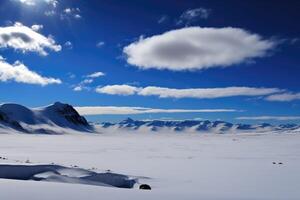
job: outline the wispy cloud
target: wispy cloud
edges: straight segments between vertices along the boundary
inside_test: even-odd
[[[105,73],[99,71],[97,72],[92,73],[86,76],[89,78],[97,78],[103,76],[105,76]]]
[[[167,15],[163,15],[158,19],[157,23],[159,24],[166,23],[164,22],[168,21],[169,17]]]
[[[232,109],[190,109],[192,110],[184,109],[159,109],[155,108],[135,107],[127,107],[107,106],[88,106],[86,107],[75,107],[76,110],[82,115],[102,115],[106,114],[115,115],[138,114],[142,114],[161,113],[203,113],[222,112],[238,112],[238,110]]]
[[[83,80],[77,84],[72,86],[73,87],[73,91],[79,92],[80,91],[86,90],[90,90],[90,87],[87,85],[93,82],[93,79],[85,79]]]
[[[85,76],[84,75],[84,80],[83,80],[79,83],[75,85],[73,85],[73,91],[78,91],[76,92],[80,91],[85,90],[90,90],[90,88],[91,87],[87,86],[93,82],[95,81],[93,80],[99,77],[104,76],[106,75],[102,72],[98,71],[99,72],[96,72],[89,74]]]
[[[73,49],[73,45],[72,42],[68,41],[66,41],[64,45],[67,49]]]
[[[293,93],[289,92],[287,93],[277,94],[271,95],[265,98],[268,101],[272,101],[287,102],[296,100],[300,100],[300,93]]]
[[[21,83],[31,84],[35,84],[44,86],[50,84],[60,84],[61,80],[49,77],[44,77],[37,73],[28,69],[29,68],[19,61],[17,61],[13,64],[11,64],[5,61],[3,57],[0,56],[0,81],[5,82],[9,81],[13,81]]]
[[[181,25],[182,24],[186,25],[190,25],[190,24],[199,20],[200,19],[207,19],[209,16],[212,10],[204,8],[200,7],[201,8],[189,9],[183,12],[179,18],[176,22],[177,25]]]
[[[238,117],[235,119],[242,120],[276,120],[281,121],[296,120],[300,120],[300,116],[244,116],[242,117]]]
[[[96,46],[98,48],[100,48],[104,46],[105,44],[105,42],[103,41],[101,41],[97,43]]]
[[[189,98],[208,99],[228,97],[239,96],[263,96],[285,91],[277,88],[266,88],[244,87],[236,87],[214,88],[201,88],[179,89],[162,87],[150,86],[142,88],[143,87],[137,87],[129,85],[108,85],[101,87],[97,87],[96,92],[101,93],[115,95],[135,95],[133,94],[144,96],[157,96],[161,98]]]
[[[23,52],[36,52],[40,54],[41,55],[45,56],[48,54],[46,50],[46,49],[56,51],[56,52],[61,50],[61,46],[56,44],[55,40],[50,36],[46,37],[43,35],[37,32],[36,33],[37,25],[32,28],[30,28],[18,22],[16,22],[13,26],[1,27],[0,28],[0,48],[12,48],[16,50],[19,50]],[[39,25],[39,30],[41,27],[41,25]]]
[[[44,12],[44,15],[50,17],[56,15],[56,11],[54,10],[48,10]]]
[[[70,72],[67,73],[68,78],[72,79],[76,78],[76,75]]]
[[[142,69],[148,69],[152,68],[161,70],[166,69],[175,71],[190,70],[201,70],[209,68],[226,67],[241,63],[257,58],[266,56],[270,50],[274,48],[278,43],[273,40],[264,40],[260,35],[254,34],[242,29],[229,27],[225,28],[213,28],[190,27],[169,31],[160,35],[156,35],[146,38],[141,37],[138,41],[134,42],[123,48],[123,52],[127,57],[127,62]]]

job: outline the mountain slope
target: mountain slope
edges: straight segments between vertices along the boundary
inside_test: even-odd
[[[85,118],[79,115],[77,111],[70,105],[57,102],[53,104],[45,107],[30,109],[25,107],[21,105],[9,103],[0,105],[0,125],[1,131],[8,129],[12,129],[19,132],[32,133],[57,134],[65,133],[69,131],[69,130],[91,132],[93,128],[90,126]]]

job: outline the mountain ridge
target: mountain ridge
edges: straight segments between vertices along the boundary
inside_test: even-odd
[[[218,121],[200,120],[135,120],[128,118],[120,122],[115,123],[105,122],[97,124],[102,128],[107,129],[111,128],[125,130],[144,130],[153,132],[157,132],[161,130],[176,132],[185,132],[183,131],[191,132],[224,133],[254,132],[268,132],[266,131],[278,132],[282,131],[289,132],[300,132],[300,125],[294,124],[287,124],[273,125],[268,123],[254,124],[244,124],[240,123],[234,124],[229,122],[217,120]]]

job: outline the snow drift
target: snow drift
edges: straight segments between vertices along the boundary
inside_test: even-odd
[[[84,169],[78,168],[70,168],[58,165],[18,165],[2,164],[0,167],[0,178],[8,179],[23,180],[46,181],[54,182],[71,183],[83,184],[90,185],[103,186],[123,188],[133,188],[134,184],[136,183],[136,179],[129,177],[125,175],[108,172],[104,173],[99,173],[92,171]]]

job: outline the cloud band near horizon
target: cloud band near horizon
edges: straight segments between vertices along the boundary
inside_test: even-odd
[[[272,88],[240,87],[235,87],[213,88],[199,88],[179,89],[162,87],[152,86],[142,87],[138,87],[122,84],[124,85],[109,85],[101,87],[97,87],[95,91],[98,93],[113,95],[121,95],[126,96],[130,95],[151,96],[156,96],[160,98],[189,98],[208,99],[228,97],[241,96],[262,96],[280,93],[286,91],[278,88]]]
[[[134,114],[138,114],[169,113],[207,113],[226,112],[241,112],[241,111],[234,109],[167,109],[155,108],[137,107],[107,106],[79,106],[77,107],[73,107],[82,115],[119,115]]]
[[[281,121],[296,120],[300,120],[300,116],[241,116],[243,117],[238,117],[235,119],[240,120],[274,120]]]

